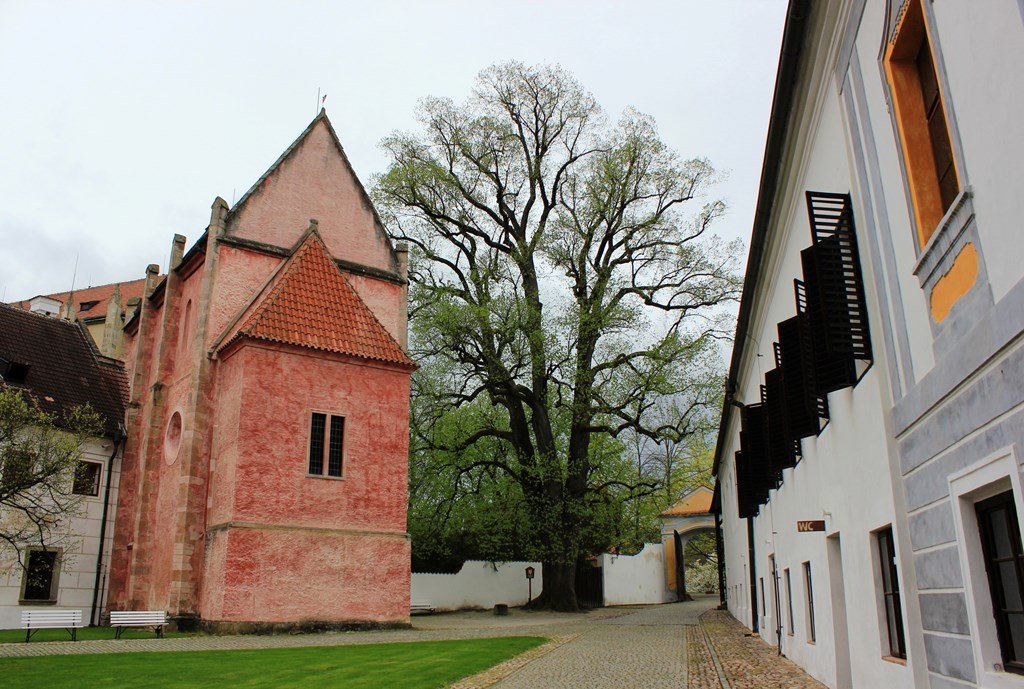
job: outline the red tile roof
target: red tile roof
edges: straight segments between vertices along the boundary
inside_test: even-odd
[[[330,255],[318,232],[311,231],[281,268],[259,299],[242,316],[242,324],[223,346],[242,337],[300,346],[411,367],[416,366],[352,287]]]
[[[114,283],[74,290],[74,302],[76,306],[75,318],[105,317],[109,299],[113,296],[115,287],[120,287],[122,309],[127,311],[128,300],[141,298],[144,289],[145,278],[126,282]],[[59,301],[62,305],[66,304],[69,292],[63,292],[44,295],[40,295]],[[31,298],[11,304],[25,310],[29,310]],[[90,302],[97,302],[88,309],[82,309],[81,306]]]

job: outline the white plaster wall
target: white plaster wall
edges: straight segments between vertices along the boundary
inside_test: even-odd
[[[1024,216],[1024,194],[1020,193],[1020,162],[1024,157],[1024,24],[1018,2],[1007,0],[1001,2],[934,2],[933,8],[950,88],[950,99],[957,118],[969,182],[973,188],[977,225],[995,301],[999,301],[1021,278],[1021,229]]]
[[[535,599],[542,591],[542,564],[535,562],[515,562],[493,563],[481,561],[466,561],[459,572],[454,574],[411,573],[411,605],[429,605],[438,610],[454,610],[470,608],[490,609],[497,604],[507,604],[511,606],[525,605],[528,601],[529,583],[525,575],[526,566],[535,567],[535,575],[532,585],[532,594]]]
[[[93,439],[83,449],[82,459],[102,463],[99,495],[83,497],[79,514],[66,521],[63,528],[61,563],[56,605],[49,606],[31,605],[33,609],[42,607],[76,609],[82,609],[83,622],[88,623],[92,607],[104,494],[107,478],[108,464],[113,447],[112,441],[107,439]],[[0,565],[0,629],[20,628],[20,612],[27,607],[19,603],[24,572],[12,558],[6,558]],[[104,560],[104,571],[109,563],[121,458],[120,451],[114,461],[110,505],[108,511]],[[101,587],[101,602],[105,603],[106,582],[105,577]]]
[[[836,648],[833,620],[841,607],[846,613],[853,687],[914,687],[912,669],[883,660],[883,629],[876,602],[881,598],[875,582],[874,531],[897,521],[883,408],[888,408],[881,328],[872,326],[876,362],[856,387],[829,394],[831,421],[819,436],[803,440],[803,457],[796,467],[785,471],[782,488],[774,491],[754,522],[755,561],[759,602],[761,577],[767,596],[765,612],[758,611],[761,638],[777,645],[775,610],[769,558],[774,553],[778,568],[783,652],[824,684],[836,686]],[[835,48],[841,37],[818,25],[810,31],[820,42],[807,47],[816,73],[811,91],[798,103],[796,127],[790,125],[796,147],[786,156],[749,333],[739,377],[738,400],[756,404],[765,372],[774,366],[772,344],[777,338],[776,323],[795,315],[792,281],[801,275],[799,252],[811,243],[804,193],[806,189],[855,193],[839,96],[832,75]],[[746,520],[738,519],[733,457],[738,448],[739,412],[731,409],[720,474],[723,502],[723,538],[726,551],[728,609],[744,624],[750,625],[750,570]],[[832,600],[829,581],[840,574],[838,565],[830,572],[826,535],[840,535],[845,596]],[[810,643],[806,620],[807,600],[802,563],[811,562],[814,592],[816,640]],[[827,533],[797,533],[797,520],[825,519]],[[788,568],[791,576],[794,614],[793,630],[788,628],[784,570]],[[873,276],[869,253],[861,235],[861,256],[865,282],[870,292]],[[878,314],[877,301],[869,294],[869,317]]]
[[[603,569],[603,584],[604,602],[606,606],[665,603],[675,600],[675,593],[666,590],[664,545],[659,544],[645,544],[642,551],[633,556],[623,555],[603,554],[599,560]]]

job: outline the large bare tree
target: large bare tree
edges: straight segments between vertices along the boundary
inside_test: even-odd
[[[603,470],[610,439],[629,432],[680,441],[695,429],[720,395],[717,339],[727,331],[722,303],[737,298],[739,246],[722,244],[708,230],[724,211],[724,203],[707,196],[717,174],[706,159],[682,159],[661,141],[651,118],[631,110],[610,124],[592,96],[564,69],[509,63],[483,70],[470,97],[460,105],[442,98],[426,98],[419,107],[421,132],[392,134],[383,144],[393,162],[376,181],[374,198],[392,235],[413,245],[412,325],[414,355],[444,371],[445,381],[426,390],[437,419],[448,409],[471,404],[472,413],[461,413],[458,432],[432,436],[429,420],[417,429],[422,439],[449,453],[463,474],[482,468],[508,476],[520,486],[528,508],[533,544],[544,565],[541,605],[560,610],[576,609],[575,572],[583,527],[606,492],[651,490]],[[668,423],[650,411],[668,398],[680,412]],[[498,449],[484,453],[468,451],[482,442]]]

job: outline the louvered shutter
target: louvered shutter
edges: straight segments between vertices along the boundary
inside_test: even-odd
[[[799,439],[816,435],[821,431],[821,420],[828,418],[827,398],[817,393],[816,371],[809,318],[805,312],[777,324],[779,341],[776,346],[777,356],[777,366],[781,367],[784,384],[785,413],[790,435],[799,445]]]

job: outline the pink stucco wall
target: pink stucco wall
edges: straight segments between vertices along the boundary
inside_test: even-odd
[[[338,150],[325,121],[320,119],[289,157],[280,164],[261,185],[231,216],[227,231],[230,235],[291,249],[307,228],[311,218],[317,219],[322,237],[333,256],[391,272],[396,269],[386,238],[376,225],[371,208],[359,190],[359,182]]]
[[[406,530],[409,370],[312,350],[240,340],[211,360],[207,353],[285,260],[269,252],[217,242],[180,274],[171,271],[161,305],[145,300],[144,327],[126,343],[126,351],[138,357],[126,447],[111,566],[110,597],[112,608],[162,609],[174,614],[196,614],[208,620],[255,622],[354,621],[403,622],[408,620],[409,546]],[[391,250],[380,234],[351,174],[321,119],[295,151],[229,221],[229,234],[291,249],[314,216],[334,257],[394,272]],[[308,420],[313,409],[346,415],[343,479],[307,477]],[[348,279],[384,326],[397,337],[402,330],[404,287],[385,280],[348,273]],[[166,430],[175,412],[183,418],[179,452],[168,451]]]

